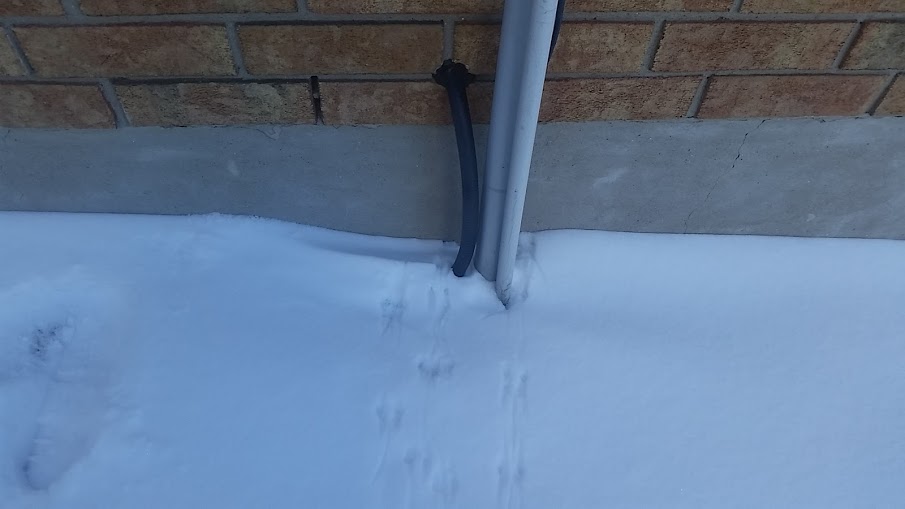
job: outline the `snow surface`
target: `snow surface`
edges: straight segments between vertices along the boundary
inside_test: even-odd
[[[0,507],[7,508],[567,508],[903,508],[905,496],[905,242],[554,232],[525,236],[519,260],[516,305],[505,311],[480,276],[457,279],[448,271],[455,247],[435,242],[362,237],[264,220],[215,216],[183,218],[2,213],[0,219]]]

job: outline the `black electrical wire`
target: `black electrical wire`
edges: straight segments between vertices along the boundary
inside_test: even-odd
[[[559,0],[557,6],[555,17],[555,21],[549,54],[548,61],[551,59],[559,37],[563,20],[566,0]]]
[[[468,85],[474,82],[475,76],[469,72],[464,64],[446,60],[434,74],[435,81],[446,88],[448,96],[451,114],[456,134],[462,186],[462,220],[459,251],[452,268],[455,275],[461,278],[465,275],[472,261],[478,237],[480,216],[478,172],[476,151],[472,123],[466,90]]]

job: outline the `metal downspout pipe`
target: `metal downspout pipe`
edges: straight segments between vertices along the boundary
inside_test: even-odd
[[[557,0],[507,0],[505,4],[495,83],[486,163],[482,209],[482,229],[475,262],[476,269],[487,279],[495,282],[497,295],[505,305],[509,303],[521,224],[540,107],[557,10]]]

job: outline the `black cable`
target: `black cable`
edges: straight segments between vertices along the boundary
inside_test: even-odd
[[[559,37],[563,20],[566,0],[559,0],[557,6],[555,17],[555,22],[552,37],[548,61],[551,59]]]
[[[480,218],[478,172],[476,151],[472,123],[466,90],[468,85],[474,82],[475,76],[469,72],[464,64],[446,60],[433,75],[435,81],[446,88],[449,101],[451,114],[456,133],[462,185],[462,220],[459,251],[452,268],[455,275],[461,278],[465,275],[472,261],[478,236]]]

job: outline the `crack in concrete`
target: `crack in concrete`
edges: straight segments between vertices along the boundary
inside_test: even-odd
[[[726,175],[735,169],[737,164],[741,157],[742,151],[750,134],[758,130],[769,119],[763,119],[756,127],[746,132],[742,140],[737,149],[737,153],[730,168],[725,171],[720,173],[714,181],[707,193],[704,199],[698,206],[693,208],[689,213],[684,222],[683,233],[688,233],[688,224],[693,216],[702,208],[706,205],[715,189]]]

